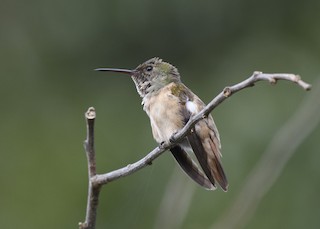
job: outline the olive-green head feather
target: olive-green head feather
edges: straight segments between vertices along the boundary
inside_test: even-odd
[[[180,82],[180,75],[176,67],[166,62],[162,61],[162,59],[155,57],[139,65],[134,71],[132,78],[136,86],[137,90],[141,97],[143,97],[149,93],[154,92],[171,83],[172,82]]]

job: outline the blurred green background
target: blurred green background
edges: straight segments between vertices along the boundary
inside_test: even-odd
[[[150,57],[158,56],[178,67],[184,82],[207,103],[226,86],[239,82],[251,75],[252,71],[299,73],[306,82],[314,83],[320,73],[320,1],[248,1],[188,1],[176,0],[148,1],[144,0],[50,1],[46,0],[36,1],[1,0],[0,5],[0,101],[2,109],[0,122],[1,146],[0,173],[0,228],[77,228],[78,221],[84,221],[87,192],[87,165],[82,143],[86,135],[84,113],[89,106],[94,106],[97,112],[96,127],[96,144],[98,171],[102,173],[124,166],[139,159],[156,146],[152,136],[148,118],[140,106],[141,101],[130,78],[114,74],[92,71],[98,67],[112,67],[133,68]],[[248,174],[260,157],[276,132],[299,107],[301,103],[309,94],[292,83],[280,82],[274,87],[263,81],[255,87],[241,92],[228,100],[212,112],[222,138],[223,163],[230,182],[229,192],[225,193],[220,190],[209,192],[197,187],[181,228],[207,228],[220,218],[239,192]],[[320,132],[318,127],[299,148],[295,155],[290,159],[279,179],[264,198],[246,228],[320,228],[319,140]],[[103,188],[98,213],[97,228],[153,228],[166,187],[176,164],[171,156],[167,153],[156,160],[152,166],[130,176],[114,182]]]

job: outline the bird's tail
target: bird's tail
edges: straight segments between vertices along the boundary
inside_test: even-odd
[[[178,145],[170,149],[174,157],[178,163],[187,175],[190,177],[197,183],[201,186],[209,190],[215,190],[216,188],[214,184],[207,177],[198,167],[197,165],[185,151]]]

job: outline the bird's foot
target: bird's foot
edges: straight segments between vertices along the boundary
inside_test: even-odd
[[[165,144],[165,141],[162,141],[159,145],[158,147],[161,149],[163,149]]]

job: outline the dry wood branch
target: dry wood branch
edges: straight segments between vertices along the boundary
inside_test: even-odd
[[[197,122],[208,115],[211,111],[226,99],[235,93],[245,88],[254,86],[255,83],[259,81],[268,81],[274,85],[279,80],[285,80],[293,82],[297,84],[306,90],[310,90],[311,86],[300,79],[299,75],[289,74],[267,74],[260,72],[255,72],[249,78],[239,83],[229,87],[227,87],[221,92],[200,112],[189,120],[185,127],[171,137],[170,142],[166,142],[155,148],[143,158],[136,162],[125,167],[103,174],[96,174],[96,164],[95,160],[93,127],[95,116],[94,108],[89,108],[86,114],[87,126],[87,138],[85,142],[85,146],[88,162],[89,184],[88,200],[87,205],[86,219],[84,223],[79,223],[80,229],[94,229],[99,195],[101,186],[122,177],[127,176],[149,165],[159,156],[165,151],[169,149],[186,136]]]
[[[280,175],[286,164],[306,138],[316,129],[320,122],[320,105],[319,101],[320,93],[320,80],[318,80],[315,85],[315,89],[303,102],[300,108],[287,121],[274,136],[269,145],[266,149],[261,158],[249,174],[242,188],[234,201],[224,214],[219,221],[212,225],[211,229],[220,229],[227,228],[231,229],[235,228],[239,229],[246,228],[247,224],[254,214],[256,209],[264,197],[272,187]]]
[[[207,115],[221,103],[226,99],[242,89],[254,86],[255,83],[259,81],[268,81],[272,84],[276,84],[277,80],[285,80],[293,82],[299,85],[305,90],[311,90],[311,85],[301,80],[300,76],[292,74],[284,74],[280,73],[268,74],[256,71],[247,79],[239,83],[232,86],[227,87],[214,98],[204,109],[192,118],[189,121],[185,126],[185,127],[172,137],[172,141],[177,141],[181,139],[186,136],[195,124],[197,122]]]
[[[94,123],[96,115],[94,107],[90,107],[85,114],[87,125],[87,136],[84,142],[84,146],[87,158],[88,166],[88,175],[89,177],[87,206],[86,213],[86,218],[84,223],[79,222],[79,229],[90,229],[95,228],[96,219],[99,196],[101,185],[97,185],[90,180],[96,175],[96,163],[94,145]]]

